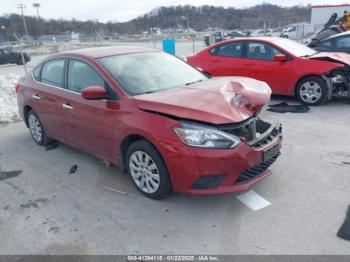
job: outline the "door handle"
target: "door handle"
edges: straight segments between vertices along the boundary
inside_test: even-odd
[[[247,66],[254,66],[255,64],[251,62],[249,62],[244,64]]]
[[[73,110],[74,108],[68,104],[64,104],[62,105],[64,109]]]
[[[35,94],[34,95],[33,93],[32,98],[36,100],[40,100],[41,98],[41,97]]]

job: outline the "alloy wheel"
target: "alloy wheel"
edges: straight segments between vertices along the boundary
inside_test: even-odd
[[[158,168],[155,162],[150,155],[143,151],[136,151],[131,154],[129,160],[129,167],[132,178],[135,183],[138,187],[140,189],[144,192],[152,194],[157,191],[160,185],[160,176]]]
[[[35,115],[31,114],[28,119],[29,127],[32,135],[35,141],[39,143],[42,139],[43,132],[42,127],[38,119]]]

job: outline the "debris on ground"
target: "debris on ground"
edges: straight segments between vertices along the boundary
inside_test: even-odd
[[[136,196],[136,195],[124,192],[110,187],[105,186],[101,186],[104,188],[108,190],[116,192],[122,194],[129,196],[137,197]]]
[[[0,75],[0,122],[2,123],[15,122],[22,120],[21,119],[18,112],[17,102],[17,98],[15,90],[15,85],[18,81],[20,77],[20,75],[11,73],[12,74]]]
[[[50,142],[47,146],[46,144],[45,151],[47,151],[52,150],[57,148],[58,147],[58,143],[56,141],[51,143]]]
[[[3,172],[0,168],[0,180],[1,180],[7,179],[19,176],[22,172],[22,170],[5,171],[4,170]]]
[[[269,111],[279,113],[288,113],[286,112],[295,113],[304,113],[309,111],[309,107],[305,105],[299,104],[289,104],[286,102],[281,102],[281,103],[270,105],[269,104],[269,108],[266,110]]]
[[[49,232],[58,233],[59,229],[59,227],[55,226],[51,227],[50,228],[48,231]]]
[[[29,200],[29,201],[25,203],[20,205],[20,206],[22,209],[27,208],[39,208],[39,203],[42,204],[46,204],[49,200],[45,198],[38,198],[40,199],[33,200]]]
[[[348,208],[347,214],[345,220],[342,225],[337,234],[339,237],[350,241],[350,205]]]
[[[78,167],[76,164],[72,166],[69,171],[69,174],[73,174],[76,173]]]

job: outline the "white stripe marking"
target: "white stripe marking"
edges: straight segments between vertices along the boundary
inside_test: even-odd
[[[247,192],[236,196],[236,198],[248,207],[254,211],[256,211],[271,205],[271,203],[262,197],[252,190],[251,190]]]

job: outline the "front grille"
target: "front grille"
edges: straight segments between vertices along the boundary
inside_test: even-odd
[[[222,125],[218,127],[219,129],[220,130],[227,133],[248,141],[254,140],[256,137],[256,118],[252,118],[239,124],[227,125]]]
[[[282,135],[282,128],[281,124],[273,125],[258,118],[252,118],[239,124],[229,125],[222,125],[217,128],[222,131],[227,133],[238,137],[248,142],[249,145],[257,148],[265,145],[270,143],[276,137]]]
[[[236,182],[237,183],[241,183],[246,182],[260,175],[266,171],[274,162],[278,157],[281,154],[279,153],[267,161],[257,165],[243,172],[238,178]]]

